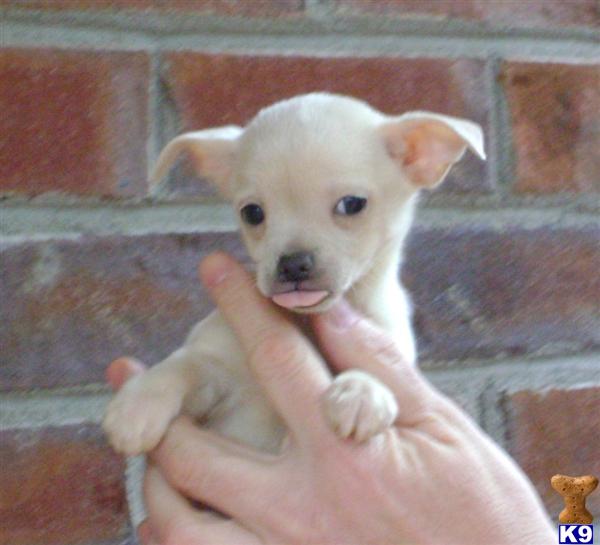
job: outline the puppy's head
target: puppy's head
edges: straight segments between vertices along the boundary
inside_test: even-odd
[[[159,157],[153,180],[159,180],[182,151],[188,152],[200,176],[212,181],[237,211],[243,237],[250,255],[257,264],[257,283],[262,293],[280,305],[301,312],[323,311],[379,263],[383,249],[400,243],[410,224],[413,197],[420,188],[432,188],[442,181],[453,164],[459,160],[468,147],[484,159],[482,131],[471,122],[425,112],[411,112],[398,117],[387,117],[359,100],[328,94],[309,94],[281,102],[262,110],[245,128],[231,126],[183,134],[168,144]]]

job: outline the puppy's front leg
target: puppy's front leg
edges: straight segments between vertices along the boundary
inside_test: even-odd
[[[189,393],[198,387],[200,370],[197,360],[197,354],[193,355],[188,348],[184,347],[177,350],[165,360],[145,372],[131,378],[121,389],[109,403],[103,423],[103,427],[113,448],[117,451],[127,455],[137,455],[150,450],[158,444],[170,423],[181,411],[184,400]]]
[[[349,370],[338,375],[325,394],[324,403],[325,413],[333,430],[342,438],[352,437],[357,441],[362,442],[392,426],[398,414],[398,408],[394,395],[385,385],[369,374],[358,370]]]

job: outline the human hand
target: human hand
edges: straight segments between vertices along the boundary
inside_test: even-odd
[[[391,388],[400,410],[394,427],[362,444],[341,440],[330,429],[323,415],[322,398],[332,379],[323,359],[303,336],[257,292],[249,275],[229,258],[219,255],[207,258],[202,265],[202,279],[248,354],[248,364],[291,432],[283,452],[276,456],[256,452],[195,426],[183,416],[175,421],[151,457],[154,464],[147,472],[145,491],[149,520],[140,533],[145,545],[260,544],[380,544],[501,545],[511,543],[544,544],[554,542],[554,532],[532,487],[520,470],[460,409],[434,389],[417,370],[405,363],[392,339],[342,303],[328,313],[312,319],[321,349],[336,372],[354,367],[369,372]],[[196,499],[231,517],[227,519],[193,508],[183,496]],[[118,375],[116,364],[112,374]]]

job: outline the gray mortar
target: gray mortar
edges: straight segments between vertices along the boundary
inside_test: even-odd
[[[548,195],[526,194],[508,194],[509,185],[513,182],[509,179],[502,179],[498,192],[494,194],[478,194],[474,192],[469,194],[454,194],[443,191],[436,191],[422,195],[422,206],[437,208],[474,208],[478,209],[491,208],[495,214],[497,209],[506,209],[511,208],[524,210],[532,207],[543,208],[560,208],[564,211],[583,212],[600,212],[600,193],[593,194],[588,192],[575,193],[566,191]],[[511,170],[510,164],[511,142],[503,141],[498,145],[506,150],[508,157],[508,164],[499,164],[496,168],[501,177],[506,178]]]
[[[522,390],[542,391],[554,388],[569,389],[586,385],[600,386],[600,352],[589,355],[529,361],[525,366],[522,359],[510,360],[499,363],[480,361],[478,365],[468,369],[459,369],[424,372],[425,376],[438,388],[451,397],[459,397],[466,399],[470,395],[473,409],[480,404],[476,396],[484,389],[498,393],[511,393]],[[63,425],[67,423],[100,422],[105,405],[110,396],[107,385],[93,384],[88,386],[52,390],[37,390],[21,393],[16,392],[0,394],[0,429],[42,427],[46,425]],[[472,416],[483,424],[489,433],[486,416],[473,411]],[[478,384],[482,389],[473,387]]]
[[[101,422],[109,394],[61,393],[57,391],[51,393],[43,392],[28,392],[19,395],[15,393],[0,395],[0,429],[27,428],[43,428],[49,426],[61,426],[90,423],[97,424]]]
[[[136,50],[181,50],[284,55],[300,54],[320,56],[379,56],[477,58],[501,57],[556,62],[597,62],[600,57],[600,44],[596,30],[573,28],[561,31],[509,29],[504,30],[456,21],[427,21],[420,19],[368,18],[329,18],[322,16],[287,20],[223,18],[190,14],[166,14],[158,16],[151,14],[61,12],[57,13],[32,13],[0,8],[0,15],[3,19],[2,40],[5,46],[78,48]]]
[[[134,235],[153,233],[227,232],[237,228],[234,212],[228,204],[162,203],[151,207],[110,205],[100,206],[72,206],[68,207],[50,206],[5,205],[0,208],[0,237],[18,239],[40,236],[62,236],[78,234],[109,235],[113,234]],[[448,209],[425,208],[417,212],[415,225],[432,228],[444,228],[466,226],[475,226],[500,231],[510,228],[535,229],[544,227],[561,228],[579,228],[600,227],[600,217],[594,213],[573,213],[562,208],[538,209],[531,208],[498,210]]]
[[[157,34],[180,33],[208,33],[231,32],[249,34],[253,33],[292,34],[354,33],[366,34],[399,33],[406,35],[427,34],[444,36],[485,37],[512,39],[516,37],[526,37],[530,39],[569,39],[596,43],[600,41],[594,29],[589,26],[572,26],[553,28],[539,26],[528,28],[433,16],[395,16],[389,13],[384,16],[353,15],[350,10],[336,9],[330,4],[316,0],[309,0],[303,16],[259,17],[227,16],[197,13],[193,11],[177,10],[157,12],[121,9],[111,10],[62,10],[58,12],[43,10],[25,10],[14,8],[3,8],[0,12],[6,20],[52,25],[87,26],[98,28],[115,28],[128,31],[133,30]]]
[[[171,205],[167,204],[153,207],[123,207],[119,206],[91,207],[71,207],[67,208],[42,206],[38,207],[18,206],[3,208],[0,212],[3,218],[0,228],[0,236],[33,236],[40,233],[60,235],[71,233],[106,235],[114,234],[135,235],[151,233],[222,232],[231,230],[236,228],[233,212],[229,206],[224,204],[177,204]]]
[[[152,167],[155,163],[164,141],[161,132],[162,119],[161,112],[161,100],[159,80],[159,75],[160,57],[158,53],[154,52],[150,54],[150,74],[148,86],[148,105],[147,109],[148,125],[148,136],[146,144],[146,151],[147,169],[149,173]]]
[[[501,73],[503,60],[497,56],[490,63],[490,73],[489,78],[492,83],[490,92],[494,106],[491,113],[492,125],[496,129],[491,132],[490,139],[495,155],[492,159],[492,167],[497,190],[503,198],[510,198],[516,164],[512,142],[513,142],[510,119],[510,112],[506,96],[503,87],[497,84],[498,78]]]

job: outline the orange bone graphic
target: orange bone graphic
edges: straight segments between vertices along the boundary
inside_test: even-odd
[[[559,522],[566,524],[591,524],[594,518],[587,509],[585,504],[586,498],[598,485],[598,478],[590,475],[578,477],[573,477],[562,475],[556,475],[551,478],[551,486],[562,496],[565,503],[565,509],[559,514]]]

